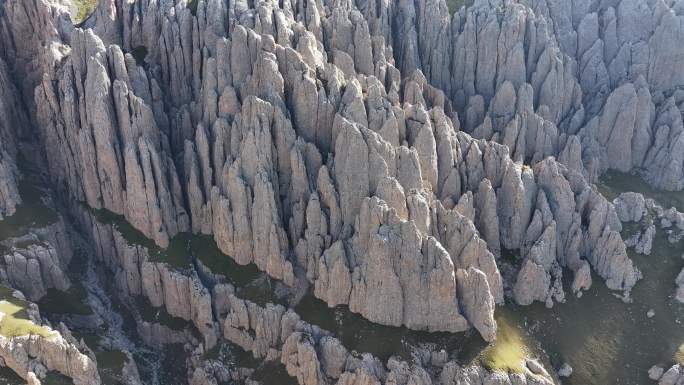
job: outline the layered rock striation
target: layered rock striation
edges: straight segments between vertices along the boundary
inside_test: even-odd
[[[562,11],[566,5],[548,2],[476,1],[450,16],[443,1],[355,3],[318,1],[235,3],[216,1],[130,2],[102,1],[96,14],[81,29],[71,26],[60,6],[39,1],[4,2],[4,50],[14,71],[27,73],[21,88],[35,91],[25,99],[36,121],[54,185],[69,199],[118,214],[163,249],[178,233],[212,234],[220,250],[240,264],[252,264],[291,287],[305,279],[329,306],[344,304],[373,322],[430,331],[462,331],[474,326],[487,341],[495,338],[494,306],[503,302],[505,286],[518,304],[563,301],[562,273],[573,273],[575,293],[591,286],[591,268],[613,289],[627,293],[639,278],[620,237],[621,225],[614,207],[591,184],[603,170],[642,168],[654,186],[681,190],[681,116],[676,107],[679,94],[669,92],[681,78],[666,66],[679,51],[649,53],[628,67],[620,47],[639,39],[611,23],[599,29],[598,16],[608,21],[631,17],[627,8],[576,2],[577,15]],[[648,47],[657,47],[681,31],[677,6],[660,3],[629,12],[647,12],[650,18]],[[593,41],[611,46],[609,71],[597,82],[587,81],[600,65],[598,56],[581,66]],[[512,282],[504,282],[499,270],[503,251],[520,255]],[[44,23],[43,33],[19,45],[23,30],[34,23]],[[157,306],[163,295],[147,290]],[[149,267],[143,274],[165,275]],[[143,293],[142,286],[133,284],[133,293]]]

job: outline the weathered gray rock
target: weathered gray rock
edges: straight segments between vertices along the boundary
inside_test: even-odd
[[[653,244],[653,240],[655,236],[656,230],[655,225],[650,225],[645,229],[636,233],[632,237],[625,241],[625,245],[629,247],[634,247],[635,252],[645,255],[650,255]]]
[[[80,347],[65,326],[61,324],[59,330],[54,330],[41,319],[35,304],[27,304],[28,321],[38,326],[42,326],[42,333],[20,336],[0,336],[0,358],[2,358],[3,365],[8,367],[20,376],[29,382],[39,383],[36,379],[44,377],[47,371],[56,371],[72,379],[74,384],[80,385],[93,384],[97,385],[101,383],[96,363],[91,357],[92,353],[89,349]],[[0,314],[0,317],[5,317],[5,314]]]
[[[459,283],[459,289],[464,310],[467,318],[480,333],[486,341],[493,341],[496,337],[496,323],[493,317],[494,299],[491,295],[488,287],[486,276],[480,271],[472,267],[467,270],[457,270],[457,279]]]
[[[675,281],[675,283],[677,287],[676,294],[675,298],[681,303],[684,303],[684,268],[678,275]]]
[[[312,284],[314,294],[331,306],[345,305],[374,322],[431,331],[460,331],[474,325],[488,340],[494,338],[493,305],[504,301],[504,284],[498,266],[502,249],[519,251],[521,261],[513,282],[506,283],[519,303],[563,301],[562,270],[571,272],[575,294],[591,286],[591,268],[614,290],[629,292],[639,277],[620,236],[620,220],[639,221],[643,215],[638,202],[608,202],[589,184],[608,168],[628,172],[638,168],[653,186],[674,190],[684,187],[684,127],[680,110],[684,77],[675,59],[682,49],[672,45],[683,32],[679,3],[634,1],[590,3],[583,1],[474,1],[450,17],[443,1],[349,2],[331,5],[313,1],[232,3],[200,0],[192,11],[182,2],[134,3],[104,0],[84,31],[73,27],[59,2],[6,0],[2,5],[2,53],[10,73],[15,73],[47,160],[51,180],[67,199],[119,214],[162,249],[178,233],[212,234],[221,251],[241,265],[251,264],[292,288]],[[111,268],[118,288],[130,295],[144,295],[174,315],[193,321],[209,345],[219,331],[213,325],[212,305],[228,314],[227,288],[205,288],[199,277],[176,272],[148,259],[150,249],[130,244],[105,225],[84,221],[98,249],[98,259]],[[306,359],[288,359],[292,371],[305,382],[318,381],[311,349],[317,342],[304,336],[288,346]],[[0,215],[16,208],[14,153],[0,157],[0,180],[9,181],[0,192]],[[361,370],[341,375],[349,383],[378,381]],[[255,344],[253,336],[230,330],[246,344]],[[658,217],[676,227],[683,223],[669,214]],[[646,252],[651,231],[639,246]],[[258,342],[260,356],[269,355]]]
[[[662,376],[665,370],[662,367],[655,365],[650,368],[648,372],[649,378],[650,379],[654,381],[659,381]]]
[[[678,383],[684,376],[684,371],[682,367],[678,364],[676,364],[666,371],[660,378],[658,385],[674,385]]]
[[[558,370],[558,372],[557,372],[559,377],[569,377],[572,375],[573,369],[568,363],[564,363]]]
[[[617,215],[622,222],[639,222],[645,213],[646,208],[645,205],[645,199],[642,194],[630,192],[620,194],[613,202]]]

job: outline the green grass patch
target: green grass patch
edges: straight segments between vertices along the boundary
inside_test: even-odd
[[[644,195],[644,197],[653,199],[665,208],[675,207],[679,212],[684,211],[684,192],[675,192],[660,190],[654,188],[639,176],[611,170],[602,175],[597,185],[598,189],[605,197],[611,201],[617,197],[620,193],[630,191],[640,193]]]
[[[160,252],[160,248],[154,243],[154,241],[148,238],[140,231],[135,228],[126,220],[124,216],[112,212],[106,209],[95,209],[85,204],[83,205],[88,209],[98,222],[108,225],[113,226],[130,245],[135,245],[145,247],[149,250],[150,254]]]
[[[8,338],[29,335],[38,335],[44,337],[51,337],[56,335],[57,333],[45,327],[36,324],[29,319],[27,311],[29,303],[13,297],[12,294],[13,290],[4,286],[0,286],[0,312],[4,314],[0,322],[0,335]]]
[[[105,209],[94,209],[84,204],[86,208],[93,214],[98,222],[112,226],[119,232],[129,245],[134,245],[147,248],[151,262],[167,263],[172,267],[183,270],[192,267],[192,256],[196,257],[214,274],[219,274],[224,276],[237,287],[242,287],[259,277],[261,273],[254,264],[243,266],[238,264],[229,256],[221,252],[211,235],[197,235],[189,233],[179,233],[170,240],[168,248],[162,249],[140,231],[134,228],[123,215],[119,215]]]
[[[30,178],[26,178],[19,181],[19,192],[23,202],[17,206],[15,213],[11,216],[7,217],[0,221],[0,241],[15,237],[19,237],[26,234],[30,228],[38,228],[45,227],[58,221],[59,217],[55,211],[45,205],[42,199],[46,194],[39,186],[36,181]]]
[[[167,263],[172,267],[180,269],[185,269],[191,267],[191,261],[188,252],[188,248],[189,236],[185,234],[180,234],[170,240],[168,249],[163,249],[156,245],[154,241],[147,237],[140,231],[135,228],[127,221],[123,215],[119,215],[105,209],[94,209],[86,205],[85,206],[95,217],[98,222],[112,226],[119,232],[129,245],[134,245],[143,247],[148,250],[149,258],[151,262]]]
[[[187,234],[179,234],[170,240],[168,249],[156,249],[159,251],[155,253],[150,253],[150,261],[155,262],[166,263],[175,268],[180,269],[188,269],[193,265],[188,250],[188,245],[190,240]]]
[[[416,347],[429,345],[431,349],[438,350],[443,349],[450,352],[458,350],[465,344],[466,333],[429,332],[412,330],[405,327],[396,327],[377,324],[367,320],[359,314],[351,312],[347,306],[339,306],[332,308],[309,292],[299,302],[294,309],[303,321],[334,333],[347,349],[356,351],[360,353],[371,353],[383,362],[394,356],[409,362],[412,358],[412,353]]]
[[[93,13],[97,6],[97,0],[73,0],[76,7],[76,13],[74,21],[77,24],[82,22],[86,19]]]
[[[482,362],[489,370],[512,373],[519,373],[523,372],[526,358],[528,357],[528,351],[522,337],[516,328],[505,323],[498,323],[497,340],[486,349],[485,349],[482,355]]]
[[[189,237],[189,251],[191,255],[199,259],[203,265],[209,269],[214,274],[219,274],[224,276],[233,284],[237,287],[241,287],[245,286],[259,277],[261,273],[253,263],[246,266],[239,265],[231,258],[223,253],[218,247],[212,236],[208,235],[197,235]]]

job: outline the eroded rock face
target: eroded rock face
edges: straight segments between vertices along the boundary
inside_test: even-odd
[[[620,194],[613,202],[618,218],[623,222],[639,222],[645,213],[646,207],[645,199],[642,194],[630,192]]]
[[[488,341],[494,338],[493,306],[503,303],[506,285],[518,304],[563,302],[562,273],[572,273],[573,293],[590,288],[592,268],[610,289],[628,293],[640,276],[620,235],[621,221],[641,221],[646,203],[640,196],[623,195],[611,204],[590,185],[606,170],[640,171],[653,186],[676,191],[684,187],[684,131],[681,109],[684,74],[677,61],[684,52],[676,43],[684,33],[680,3],[634,1],[591,3],[584,1],[474,1],[451,16],[441,1],[357,2],[297,1],[227,2],[198,0],[193,10],[183,1],[148,2],[104,1],[83,29],[73,27],[60,1],[3,1],[0,76],[0,116],[0,216],[11,215],[20,202],[14,144],[21,121],[20,93],[46,157],[52,182],[65,199],[116,213],[162,249],[179,233],[211,234],[221,251],[242,265],[251,264],[290,287],[312,286],[314,294],[331,306],[343,305],[376,323],[422,330],[459,332],[474,326]],[[179,273],[149,259],[150,249],[128,244],[121,234],[91,220],[82,221],[98,249],[98,258],[114,270],[117,286],[130,295],[145,295],[151,303],[195,324],[209,346],[220,334],[212,316],[210,290],[195,276]],[[65,281],[49,271],[51,251],[35,250],[6,256],[8,281],[23,287],[32,298]],[[512,281],[505,285],[498,266],[504,250],[519,255]],[[292,354],[312,355],[304,337],[288,345]],[[653,233],[650,229],[632,243],[648,254]],[[675,211],[657,216],[675,229],[684,225]],[[309,367],[296,375],[304,382],[316,382],[319,368]],[[345,382],[366,381],[361,372],[345,376]],[[39,277],[44,286],[31,289],[26,277]],[[19,74],[15,91],[9,78]]]
[[[74,384],[80,385],[93,384],[97,385],[101,383],[93,353],[83,344],[76,341],[63,324],[53,330],[46,322],[41,319],[36,304],[27,304],[28,322],[41,326],[42,332],[34,334],[11,336],[0,335],[0,356],[4,365],[10,368],[29,383],[40,384],[40,381],[48,371],[56,371],[72,379]],[[2,313],[2,317],[8,316]]]
[[[191,322],[203,338],[205,346],[211,348],[217,343],[218,333],[213,314],[211,294],[209,290],[201,281],[194,269],[177,267],[163,261],[155,261],[150,255],[157,252],[139,244],[131,244],[114,225],[101,222],[89,211],[80,207],[75,208],[80,226],[87,231],[82,235],[96,246],[94,250],[96,260],[109,268],[113,273],[113,279],[122,296],[130,298],[138,296],[144,296],[154,308],[162,307],[172,316]],[[181,343],[189,340],[185,334],[172,331],[154,324],[144,324],[139,327],[141,334],[146,335],[153,346],[160,346],[159,340],[168,343]]]
[[[658,378],[655,379],[658,380],[658,385],[672,385],[676,384],[684,378],[684,369],[678,364],[671,367],[667,370]]]
[[[0,278],[4,283],[21,291],[29,300],[36,301],[43,297],[51,287],[61,291],[67,291],[71,284],[66,272],[73,255],[71,243],[64,221],[60,218],[58,222],[39,229],[33,229],[27,234],[19,237],[3,240],[0,244],[8,249],[2,257],[3,263],[0,269]]]
[[[71,198],[124,216],[131,225],[164,249],[178,232],[212,234],[221,250],[241,264],[253,263],[272,277],[294,287],[298,268],[329,306],[344,304],[376,323],[434,331],[461,331],[474,325],[491,339],[493,306],[464,307],[464,298],[486,298],[502,304],[504,285],[496,263],[502,249],[519,250],[522,261],[514,291],[518,303],[562,301],[561,270],[572,270],[577,290],[588,287],[586,267],[592,266],[612,289],[628,292],[639,276],[625,252],[613,206],[591,188],[590,182],[607,167],[625,171],[648,163],[673,161],[678,148],[657,149],[655,128],[669,127],[669,144],[678,134],[676,112],[650,93],[662,92],[660,79],[645,74],[633,83],[611,87],[621,77],[617,58],[610,70],[600,71],[599,59],[591,59],[592,70],[580,65],[580,50],[599,54],[589,45],[606,37],[595,31],[596,13],[609,17],[612,8],[586,10],[589,18],[571,23],[536,3],[476,2],[448,18],[445,7],[436,3],[327,6],[317,3],[233,5],[199,0],[196,12],[175,1],[144,8],[117,2],[103,3],[85,30],[65,25],[60,8],[31,3],[53,28],[10,54],[42,63],[22,86],[35,88],[31,102],[54,182]],[[5,3],[8,41],[17,41],[23,9],[13,0]],[[682,168],[676,161],[665,173],[649,173],[656,185],[675,187]],[[126,270],[131,294],[146,293],[159,306],[161,295],[137,282],[137,272]],[[678,31],[670,17],[656,7],[648,12],[662,16],[663,36]],[[587,71],[611,80],[594,89]],[[38,42],[50,42],[56,49],[39,54]],[[170,311],[190,320],[190,316],[169,301]],[[654,54],[645,61],[658,67],[664,58]],[[148,266],[144,271],[154,277],[165,275]],[[648,44],[655,46],[665,37],[656,34]]]
[[[530,372],[509,375],[504,373],[488,371],[479,366],[459,366],[455,361],[439,360],[440,352],[428,352],[427,357],[437,357],[424,365],[416,361],[411,364],[396,357],[392,357],[385,363],[369,354],[360,355],[354,352],[349,352],[333,334],[300,320],[299,316],[291,310],[286,311],[282,306],[270,304],[263,307],[248,301],[242,300],[231,294],[228,298],[227,312],[224,327],[224,337],[238,344],[258,357],[274,358],[278,357],[290,375],[296,378],[300,385],[313,385],[333,383],[340,384],[389,384],[454,385],[469,381],[473,383],[520,384],[553,384],[553,381],[543,369],[537,374]],[[458,272],[474,275],[480,274],[481,281],[487,283],[482,272],[472,269],[467,273],[460,270]],[[465,277],[476,281],[478,277]],[[437,373],[433,377],[428,373]]]
[[[21,96],[12,80],[9,68],[4,58],[0,58],[0,116],[0,171],[0,220],[15,214],[18,205],[22,204],[22,199],[19,193],[19,171],[17,162],[18,148],[18,141],[28,128],[28,118],[25,110],[21,104]]]

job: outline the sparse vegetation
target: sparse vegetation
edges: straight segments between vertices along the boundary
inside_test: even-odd
[[[119,350],[110,350],[106,351],[101,351],[96,353],[98,368],[103,384],[110,385],[120,384],[120,378],[125,364],[127,360],[126,354]]]
[[[677,364],[684,365],[684,344],[680,345],[680,346],[675,354],[674,358]]]
[[[60,373],[53,371],[49,371],[46,376],[42,382],[42,384],[47,385],[72,385],[73,381],[68,377]]]
[[[74,0],[76,8],[76,13],[74,21],[76,23],[81,23],[91,15],[94,11],[97,5],[97,0]]]
[[[515,327],[499,322],[496,342],[491,345],[483,352],[482,359],[484,365],[491,370],[496,371],[515,373],[523,372],[525,359],[528,355],[528,351],[521,335]]]
[[[188,0],[187,4],[187,8],[190,9],[191,13],[196,16],[198,5],[199,0]]]
[[[157,323],[167,327],[172,330],[181,331],[190,326],[191,324],[186,320],[170,315],[164,307],[157,308],[152,306],[146,298],[141,296],[136,298],[136,303],[137,307],[140,311],[140,315],[144,321],[152,323]]]
[[[261,274],[257,267],[253,264],[242,266],[238,264],[231,258],[221,252],[212,236],[206,235],[192,235],[189,241],[189,250],[191,255],[199,259],[203,265],[207,267],[213,274],[219,274],[224,276],[237,287],[243,287],[261,276]]]
[[[37,181],[27,178],[19,181],[19,192],[24,201],[18,207],[12,216],[7,217],[0,221],[0,240],[21,236],[27,233],[29,228],[39,228],[47,226],[58,221],[59,217],[55,211],[45,205],[42,199],[45,193],[39,186]]]
[[[147,56],[148,52],[147,48],[146,47],[141,45],[136,47],[130,52],[136,61],[136,63],[140,66],[144,65],[146,56]]]
[[[0,313],[2,313],[2,317],[0,320],[0,335],[8,338],[27,335],[39,335],[43,337],[51,337],[57,333],[45,327],[35,324],[28,316],[27,310],[29,303],[13,297],[12,294],[13,290],[4,286],[0,286]]]
[[[450,13],[452,15],[457,12],[464,5],[465,1],[466,0],[447,0],[446,2]]]
[[[634,175],[613,170],[610,170],[601,177],[597,186],[599,190],[608,200],[612,200],[618,196],[621,192],[630,191],[643,194],[645,198],[651,198],[655,200],[666,208],[675,207],[679,211],[684,211],[684,194],[680,192],[665,191],[656,189],[651,186],[639,175]]]

